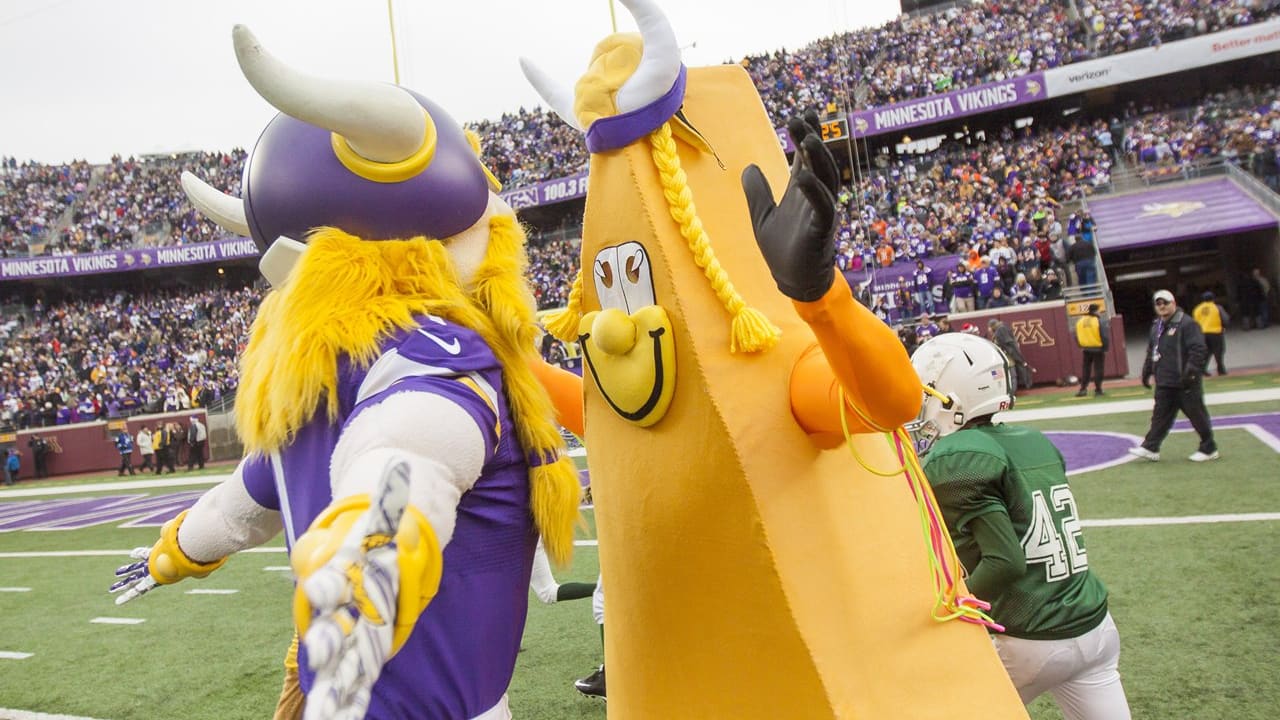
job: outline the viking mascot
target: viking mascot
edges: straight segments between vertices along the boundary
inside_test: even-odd
[[[182,183],[198,209],[232,232],[253,238],[264,252],[261,268],[272,286],[257,315],[243,359],[235,416],[247,454],[232,476],[163,528],[160,540],[118,573],[122,602],[155,586],[207,575],[232,554],[285,532],[297,581],[293,610],[301,641],[296,660],[309,718],[508,718],[506,695],[526,617],[530,570],[539,534],[553,560],[569,557],[580,492],[576,469],[564,453],[549,397],[529,368],[536,358],[532,294],[525,283],[524,235],[512,212],[496,195],[497,183],[478,158],[479,142],[431,100],[392,84],[327,81],[295,72],[266,53],[246,27],[233,32],[237,61],[250,84],[280,112],[264,130],[246,164],[241,198],[228,197],[188,174]]]
[[[836,168],[809,122],[790,123],[798,157],[790,171],[752,81],[740,66],[685,69],[673,31],[651,0],[624,0],[641,33],[612,35],[597,45],[588,69],[571,91],[525,60],[525,74],[563,120],[583,132],[591,157],[579,277],[566,314],[549,325],[556,334],[580,342],[584,358],[585,426],[608,615],[605,646],[610,717],[643,720],[659,718],[866,718],[1026,718],[1025,712],[989,641],[981,602],[966,596],[946,534],[901,425],[915,418],[922,403],[921,385],[895,333],[855,302],[844,278],[834,270]]]

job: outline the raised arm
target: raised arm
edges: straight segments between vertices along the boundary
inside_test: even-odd
[[[903,347],[892,330],[854,300],[850,287],[834,266],[835,196],[839,181],[834,162],[811,122],[793,118],[787,126],[798,149],[788,186],[777,204],[765,175],[754,164],[745,169],[742,179],[756,240],[780,291],[791,298],[799,314],[814,330],[819,345],[801,356],[791,380],[793,412],[801,425],[823,445],[842,436],[841,411],[845,412],[852,433],[893,429],[917,415],[922,396],[916,376]],[[845,397],[845,408],[838,402],[841,389]]]
[[[820,300],[810,303],[794,302],[797,311],[815,332],[819,344],[799,357],[791,379],[792,414],[810,435],[843,438],[840,414],[843,410],[850,432],[867,432],[893,429],[915,418],[919,411],[922,397],[919,381],[902,344],[893,331],[854,299],[842,275],[836,274],[832,286]],[[844,392],[845,408],[840,405],[840,389]]]

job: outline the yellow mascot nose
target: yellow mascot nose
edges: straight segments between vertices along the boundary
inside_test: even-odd
[[[636,325],[628,315],[621,310],[614,308],[602,310],[596,317],[592,326],[592,337],[599,349],[610,355],[619,356],[627,354],[635,345],[637,334]]]

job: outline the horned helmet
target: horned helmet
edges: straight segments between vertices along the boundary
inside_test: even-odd
[[[226,230],[252,238],[264,254],[260,269],[274,286],[282,282],[293,262],[285,248],[297,254],[313,228],[330,226],[368,241],[423,238],[452,239],[474,228],[493,209],[504,210],[495,193],[501,185],[478,158],[479,143],[433,101],[404,87],[388,83],[324,79],[296,71],[269,54],[246,26],[233,28],[233,42],[240,69],[254,89],[280,112],[268,123],[246,161],[240,198],[224,194],[186,171],[181,184],[194,205],[207,217]],[[483,256],[484,230],[480,230],[475,239],[458,245],[474,245],[467,257]]]

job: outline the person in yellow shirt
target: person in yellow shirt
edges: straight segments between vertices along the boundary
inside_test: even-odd
[[[1077,321],[1075,329],[1076,339],[1082,350],[1082,369],[1079,389],[1076,396],[1081,397],[1087,396],[1087,386],[1092,378],[1095,386],[1095,397],[1104,394],[1102,387],[1106,353],[1109,347],[1110,328],[1108,320],[1100,316],[1098,304],[1094,303],[1089,305],[1087,314]]]
[[[1224,362],[1225,344],[1224,330],[1230,321],[1230,316],[1221,305],[1216,303],[1214,292],[1208,291],[1202,295],[1202,302],[1193,309],[1193,317],[1201,329],[1210,354],[1216,363],[1219,376],[1228,375]],[[1210,374],[1206,366],[1205,375]]]

